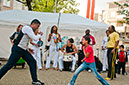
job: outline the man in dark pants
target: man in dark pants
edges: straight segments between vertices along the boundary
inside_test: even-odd
[[[119,40],[119,34],[115,31],[115,27],[112,25],[111,25],[108,30],[109,30],[111,34],[108,36],[107,49],[108,49],[107,53],[108,63],[108,74],[106,80],[110,80],[111,78],[111,80],[115,78],[116,78],[115,67],[115,63],[117,55],[118,50],[119,46],[118,48]]]
[[[11,54],[6,65],[3,66],[0,70],[0,79],[13,67],[20,58],[22,55],[22,58],[26,61],[30,68],[31,76],[33,81],[32,84],[37,85],[44,85],[44,83],[40,82],[37,78],[36,63],[35,59],[33,57],[28,50],[29,50],[28,48],[29,40],[30,38],[36,40],[37,40],[41,37],[43,33],[42,32],[38,33],[40,34],[39,36],[35,36],[34,32],[33,31],[33,30],[38,29],[41,23],[36,19],[34,19],[31,23],[30,25],[26,26],[23,27],[20,32],[16,39],[14,40],[14,44],[11,50]],[[33,50],[31,49],[30,50],[33,54]]]

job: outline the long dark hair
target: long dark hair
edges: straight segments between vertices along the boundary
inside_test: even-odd
[[[24,26],[20,24],[17,28],[16,31],[19,32],[20,30],[18,29],[22,26]]]
[[[111,29],[112,28],[114,32],[116,32],[115,27],[116,26],[111,25]]]
[[[56,35],[57,33],[57,26],[53,25],[55,26],[52,26],[51,31],[51,35],[53,32],[54,27],[56,27]]]

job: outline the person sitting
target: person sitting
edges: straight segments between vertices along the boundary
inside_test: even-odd
[[[69,40],[68,38],[67,44],[64,45],[61,49],[61,50],[64,54],[63,56],[59,57],[59,68],[62,73],[64,67],[63,66],[63,58],[65,54],[68,55],[71,55],[73,60],[72,63],[72,67],[71,71],[74,72],[75,68],[76,61],[75,54],[76,53],[78,53],[78,51],[75,45],[73,45],[74,41],[71,37]],[[63,50],[66,49],[66,52]]]

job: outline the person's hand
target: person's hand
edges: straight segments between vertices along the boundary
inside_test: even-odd
[[[65,54],[67,54],[67,52],[62,52]]]
[[[72,55],[72,53],[68,53],[68,55]]]
[[[39,32],[39,33],[42,37],[43,33],[43,32]]]
[[[110,52],[113,53],[115,52],[115,49],[114,49]]]
[[[35,44],[36,47],[38,47],[38,44]]]
[[[51,32],[50,35],[51,36],[52,36]]]
[[[12,44],[13,45],[14,45],[13,41]]]
[[[84,59],[80,61],[83,63],[84,61]]]
[[[29,52],[32,54],[34,54],[34,50],[33,49],[29,49]]]
[[[126,62],[126,66],[128,63],[129,62]]]
[[[102,45],[102,50],[104,50],[104,47]]]

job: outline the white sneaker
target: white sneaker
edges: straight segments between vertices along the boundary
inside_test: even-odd
[[[92,72],[89,68],[88,72],[91,73]]]
[[[67,85],[72,85],[70,83]]]
[[[44,83],[38,80],[37,82],[32,82],[32,85],[46,85]]]
[[[60,69],[60,72],[64,71],[62,70],[64,69]]]

